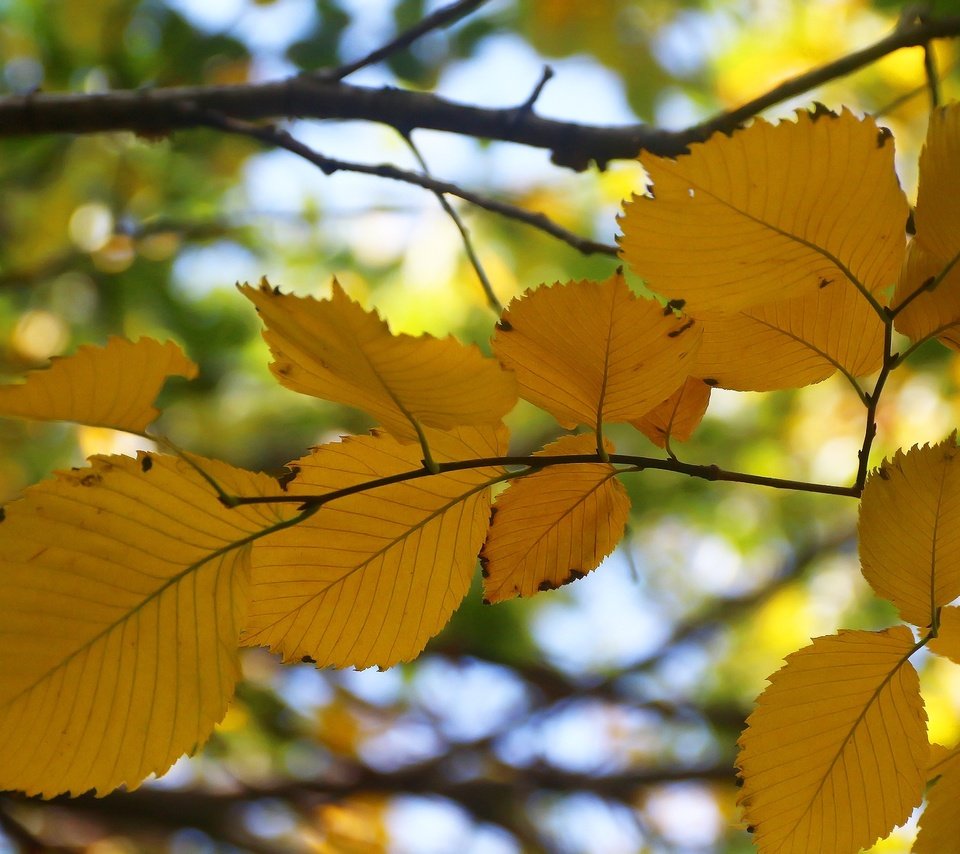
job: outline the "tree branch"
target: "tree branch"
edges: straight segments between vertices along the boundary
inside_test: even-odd
[[[782,83],[740,107],[681,131],[668,131],[645,125],[597,126],[546,119],[524,106],[505,109],[486,109],[459,103],[435,95],[389,88],[368,88],[301,75],[282,82],[228,86],[207,86],[117,91],[103,94],[31,94],[0,99],[0,137],[64,133],[83,134],[127,130],[154,136],[204,124],[202,114],[211,112],[243,121],[274,120],[285,118],[350,119],[385,123],[407,134],[418,127],[485,139],[507,141],[548,150],[556,164],[583,171],[594,161],[601,168],[614,159],[632,159],[643,150],[660,156],[675,156],[684,152],[689,144],[703,141],[715,132],[730,132],[761,111],[864,67],[899,49],[928,45],[932,40],[960,36],[960,16],[902,22],[891,34],[868,47]]]

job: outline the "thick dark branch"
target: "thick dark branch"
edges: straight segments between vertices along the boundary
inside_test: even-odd
[[[555,163],[582,171],[594,160],[601,168],[614,159],[632,159],[641,151],[671,157],[718,131],[728,132],[765,109],[855,71],[899,49],[927,45],[934,39],[960,36],[960,16],[933,20],[903,22],[893,33],[873,45],[789,80],[737,109],[685,130],[672,132],[640,124],[621,126],[595,126],[545,119],[524,106],[507,109],[485,109],[454,102],[435,95],[388,88],[371,89],[304,75],[283,82],[219,87],[185,87],[112,92],[103,94],[34,94],[0,99],[0,137],[62,133],[93,133],[125,130],[154,135],[197,126],[199,117],[208,112],[246,121],[277,120],[287,118],[350,119],[380,122],[407,133],[415,129],[434,129],[478,138],[507,141],[549,150]]]

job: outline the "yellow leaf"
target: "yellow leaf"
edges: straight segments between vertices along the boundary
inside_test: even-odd
[[[172,375],[194,378],[198,369],[173,342],[160,343],[148,338],[133,342],[113,336],[104,347],[83,345],[71,356],[53,359],[49,368],[31,372],[24,383],[0,387],[0,415],[43,420],[61,420],[140,433],[160,414],[153,404],[165,380]]]
[[[819,111],[798,113],[797,121],[772,125],[760,119],[729,137],[719,133],[675,160],[644,154],[640,158],[653,184],[653,197],[637,197],[625,206],[620,243],[623,257],[652,289],[672,299],[683,299],[692,315],[709,311],[729,312],[816,292],[823,279],[853,287],[853,280],[872,293],[895,283],[903,254],[908,207],[894,171],[892,141],[868,118],[860,121],[848,112],[836,115]]]
[[[885,462],[868,479],[861,501],[859,527],[862,573],[878,595],[892,601],[904,620],[920,627],[930,626],[936,609],[949,603],[960,594],[960,467],[954,435],[939,444],[897,452],[893,459]]]
[[[553,589],[580,578],[597,567],[604,557],[610,553],[622,536],[630,505],[626,490],[615,478],[616,470],[610,464],[584,463],[549,467],[517,479],[498,497],[489,536],[482,552],[485,598],[492,603],[518,596],[528,596],[543,590]],[[592,434],[561,437],[536,454],[549,456],[596,453],[596,437]]]
[[[309,655],[320,666],[386,667],[415,657],[448,620],[466,594],[489,522],[490,484],[502,478],[502,469],[486,467],[423,477],[352,494],[324,505],[315,515],[298,526],[272,535],[254,546],[251,615],[243,643],[267,645],[290,662]],[[382,435],[349,438],[317,449],[291,465],[300,471],[286,488],[293,494],[322,494],[420,468],[419,449]],[[506,431],[502,428],[460,428],[449,433],[427,432],[436,462],[498,456],[506,450]]]
[[[641,418],[630,422],[639,430],[658,446],[664,448],[667,440],[685,441],[689,439],[705,414],[710,398],[710,387],[700,379],[688,377],[684,384],[667,399]]]
[[[938,636],[929,642],[928,648],[937,654],[947,657],[956,663],[960,664],[960,607],[948,606],[941,609]]]
[[[955,258],[960,251],[960,180],[956,165],[960,159],[960,104],[955,103],[936,109],[931,113],[925,143],[919,161],[918,199],[914,215],[917,236],[934,256],[945,262]]]
[[[884,326],[879,317],[859,292],[841,282],[833,281],[809,295],[753,308],[739,313],[709,315],[702,318],[703,342],[692,370],[695,374],[709,379],[719,387],[745,391],[765,391],[801,387],[827,378],[840,369],[852,377],[865,375],[879,369],[883,360]]]
[[[936,256],[922,244],[919,238],[915,238],[908,246],[906,257],[894,297],[893,306],[899,306],[919,290],[919,295],[911,299],[895,317],[895,325],[898,332],[907,336],[914,342],[931,337],[936,337],[944,344],[954,349],[960,349],[960,264],[952,267],[942,278],[933,290],[926,290],[927,286],[946,271],[947,263]]]
[[[960,854],[960,834],[957,821],[957,805],[960,800],[960,751],[955,747],[952,751],[945,751],[936,765],[930,769],[933,782],[927,793],[927,804],[920,818],[918,835],[912,850],[914,854]]]
[[[453,339],[440,340],[428,336],[392,335],[385,322],[350,299],[335,280],[331,299],[319,301],[311,297],[303,298],[273,290],[264,279],[258,289],[245,284],[239,290],[255,304],[266,326],[263,334],[275,359],[270,368],[281,384],[295,391],[360,408],[374,416],[396,438],[410,442],[419,438],[414,422],[444,430],[461,425],[495,425],[517,400],[515,380],[474,346],[466,346]]]
[[[880,632],[850,631],[815,639],[812,644],[788,656],[784,667],[772,676],[740,739],[737,764],[744,782],[739,801],[761,854],[854,854],[905,821],[921,800],[928,749],[926,723],[917,674],[907,659],[915,647],[912,633],[903,625]]]
[[[634,297],[620,273],[603,282],[579,281],[539,288],[511,301],[498,327],[492,347],[503,363],[516,373],[521,396],[550,412],[567,429],[583,423],[595,428],[598,420],[616,422],[640,418],[668,397],[684,382],[701,339],[700,326],[687,318],[679,318],[653,300]]]
[[[138,460],[123,456],[93,457],[89,468],[71,470],[27,490],[24,497],[7,505],[0,529],[0,634],[0,789],[15,789],[48,797],[67,791],[78,794],[94,787],[101,795],[123,784],[135,788],[149,773],[163,773],[181,754],[198,749],[224,714],[239,674],[237,646],[246,610],[250,547],[242,541],[279,519],[264,507],[226,509],[196,471],[178,458],[142,453]],[[204,468],[229,489],[242,494],[276,493],[276,481],[212,461],[202,461]]]

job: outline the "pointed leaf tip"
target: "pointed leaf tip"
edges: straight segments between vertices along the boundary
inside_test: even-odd
[[[0,415],[41,420],[70,421],[142,434],[159,413],[154,402],[164,383],[171,375],[194,379],[198,368],[172,340],[162,343],[146,337],[135,342],[112,336],[105,346],[83,345],[71,356],[53,358],[50,367],[29,373],[24,383],[0,387]]]
[[[384,321],[374,312],[368,312],[350,298],[334,278],[331,298],[323,300],[281,293],[264,279],[257,288],[245,284],[239,289],[255,305],[266,327],[263,335],[275,359],[270,368],[281,384],[295,391],[359,408],[375,417],[387,431],[405,442],[418,440],[417,423],[444,430],[463,425],[494,425],[513,407],[517,398],[515,379],[493,359],[484,357],[476,346],[428,336],[393,335]]]

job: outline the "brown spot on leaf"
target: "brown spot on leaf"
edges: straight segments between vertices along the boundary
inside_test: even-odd
[[[89,487],[99,485],[102,479],[100,475],[96,473],[89,473],[80,479],[80,483],[82,486]]]
[[[916,228],[913,209],[911,209],[908,214],[907,220],[905,226],[905,230],[907,234],[912,236],[916,235]]]
[[[663,312],[664,316],[668,316],[675,311],[679,311],[683,309],[686,303],[685,299],[671,299],[666,304]]]
[[[300,659],[301,663],[308,664],[316,664],[316,660],[312,657],[308,655],[305,655]]]
[[[827,117],[834,118],[838,118],[838,115],[833,111],[820,102],[814,102],[814,107],[810,114],[811,118],[815,121],[820,118]]]
[[[712,378],[704,378],[703,381],[705,384],[711,387],[715,387],[719,385],[719,380]]]
[[[0,507],[0,522],[3,522],[5,519],[5,510],[1,505]]]
[[[877,473],[880,478],[884,480],[890,480],[890,474],[888,470],[884,468],[879,468]]]
[[[819,288],[822,289],[833,283],[834,279],[828,279],[821,277],[818,284]]]
[[[153,458],[148,454],[144,454],[140,461],[140,465],[142,472],[146,473],[150,471],[153,465]]]
[[[542,592],[552,590],[556,587],[550,580],[546,579],[540,582],[537,589]]]
[[[292,366],[288,363],[275,363],[274,368],[275,373],[281,376],[288,376],[292,371]]]
[[[486,565],[481,565],[481,575],[483,579],[489,578],[490,574],[489,570]]]
[[[506,332],[513,331],[513,327],[509,320],[503,318],[496,323],[496,328],[501,331]]]
[[[577,569],[570,569],[567,577],[563,583],[567,584],[585,577],[585,573]]]
[[[480,602],[484,605],[492,605],[491,600],[485,597]]]
[[[677,337],[690,328],[694,325],[694,320],[689,318],[683,325],[676,329],[668,333],[668,337],[673,338]]]
[[[879,127],[877,135],[877,148],[883,148],[887,141],[891,139],[893,135],[890,129],[885,127]]]
[[[287,465],[287,471],[277,478],[279,487],[284,491],[287,491],[287,485],[291,482],[300,474],[301,468],[297,465]]]

